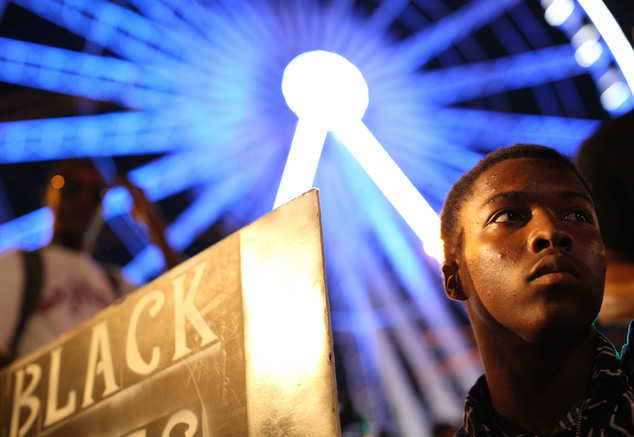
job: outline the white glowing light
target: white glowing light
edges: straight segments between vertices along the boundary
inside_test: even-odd
[[[568,18],[573,13],[574,9],[574,4],[573,0],[555,0],[545,9],[545,19],[551,26],[556,27],[561,26]]]
[[[606,90],[601,93],[600,100],[604,108],[609,111],[614,110],[618,108],[627,100],[631,93],[626,84],[621,81],[617,81],[610,85]]]
[[[599,41],[600,35],[597,30],[594,26],[590,24],[586,24],[580,28],[573,36],[571,39],[571,43],[574,47],[578,48],[584,43],[588,41]]]
[[[278,191],[276,197],[274,204],[274,208],[278,207],[311,188],[314,178],[327,132],[327,130],[321,123],[305,118],[300,118],[298,122]]]
[[[310,51],[302,54],[293,59],[286,67],[282,81],[282,91],[288,105],[299,118],[298,123],[274,204],[276,208],[311,188],[327,132],[333,124],[345,120],[359,120],[364,114],[368,104],[368,87],[359,70],[351,63],[340,55],[324,51]]]
[[[282,90],[288,105],[295,112],[299,119],[274,206],[277,207],[311,188],[327,131],[333,131],[421,240],[426,253],[440,262],[444,261],[438,216],[361,120],[368,106],[368,87],[360,71],[342,56],[324,51],[313,51],[297,56],[285,69],[282,85]]]
[[[630,93],[634,94],[634,48],[632,47],[609,10],[601,0],[578,0],[578,2],[585,11],[594,24],[612,53],[616,62],[621,70],[623,75],[629,86]]]
[[[618,109],[628,98],[630,96],[631,92],[627,85],[623,82],[623,78],[618,69],[614,68],[609,68],[597,81],[597,85],[599,89],[603,90],[600,97],[601,103],[606,110],[611,111]]]
[[[334,132],[376,184],[416,234],[422,241],[425,252],[440,262],[444,259],[442,244],[440,237],[440,226],[439,217],[420,194],[416,188],[389,155],[363,123],[360,120],[335,127]]]
[[[327,126],[346,120],[357,120],[362,118],[367,108],[368,102],[368,87],[360,71],[351,63],[343,57],[335,53],[323,51],[310,51],[302,54],[293,59],[286,67],[282,81],[282,91],[289,106],[300,119],[321,120]]]
[[[580,66],[584,67],[588,67],[595,63],[600,57],[603,52],[603,49],[601,45],[598,41],[592,41],[590,40],[583,43],[575,52],[575,59]]]
[[[588,67],[598,60],[603,52],[603,48],[599,40],[600,36],[596,29],[593,25],[588,24],[580,28],[571,40],[572,45],[576,48],[575,57],[577,63],[583,67]]]

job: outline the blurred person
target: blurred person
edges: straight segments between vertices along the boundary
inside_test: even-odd
[[[532,145],[516,145],[491,152],[454,184],[445,201],[441,215],[441,233],[446,254],[442,269],[448,298],[463,302],[471,322],[485,371],[468,393],[465,405],[464,423],[457,436],[634,436],[632,375],[634,371],[631,352],[626,344],[620,356],[608,339],[593,328],[601,306],[606,268],[605,253],[590,186],[573,163],[553,149]]]
[[[34,252],[15,251],[0,255],[0,308],[2,312],[2,322],[0,326],[0,364],[4,365],[16,358],[27,354],[92,317],[120,297],[133,291],[136,287],[122,276],[120,268],[99,263],[91,257],[91,243],[96,229],[100,228],[100,209],[102,198],[107,188],[103,178],[90,161],[72,159],[61,161],[52,168],[45,189],[44,202],[52,211],[54,218],[52,240],[47,246]],[[129,189],[134,201],[134,215],[146,223],[152,239],[163,251],[167,265],[170,269],[182,259],[167,244],[164,237],[164,227],[159,214],[152,208],[140,189],[120,177],[119,183],[124,185]]]
[[[576,157],[579,168],[589,181],[595,194],[596,210],[606,250],[607,269],[603,303],[598,320],[608,335],[616,341],[622,341],[627,334],[627,323],[634,318],[634,110],[629,113],[603,123],[598,130],[582,143]]]

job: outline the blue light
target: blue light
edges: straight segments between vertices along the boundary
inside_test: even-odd
[[[291,187],[298,194],[314,184],[320,189],[329,289],[335,338],[345,352],[342,357],[354,406],[380,430],[402,435],[427,435],[433,422],[459,412],[465,391],[481,369],[448,301],[444,298],[437,263],[424,254],[421,239],[437,232],[437,213],[451,184],[487,151],[518,141],[544,143],[570,155],[599,124],[588,116],[577,90],[576,77],[590,72],[606,105],[616,113],[634,104],[634,99],[622,90],[628,82],[620,73],[603,76],[611,61],[610,46],[599,38],[603,53],[587,70],[577,63],[574,55],[597,55],[596,48],[551,41],[533,7],[523,0],[476,0],[464,2],[382,0],[361,11],[360,2],[304,0],[262,1],[98,0],[14,0],[15,4],[87,41],[84,52],[8,39],[0,39],[0,81],[118,105],[120,111],[104,114],[0,123],[0,163],[15,163],[76,157],[119,157],[144,154],[143,163],[127,174],[155,202],[178,194],[189,202],[168,225],[167,238],[176,248],[187,249],[215,223],[237,229],[269,212],[280,186]],[[323,51],[351,62],[365,81],[367,102],[357,108],[353,127],[325,126],[290,109],[280,88],[285,67],[301,53]],[[105,219],[133,258],[125,272],[142,282],[160,273],[164,261],[130,216],[130,199],[115,190],[104,200]],[[41,217],[29,225],[11,227],[21,219],[0,226],[0,240],[22,245],[42,245],[51,226]],[[515,112],[518,94],[532,94],[544,115]],[[439,336],[442,346],[426,348],[426,329]],[[298,183],[286,183],[286,166],[304,178]],[[481,45],[480,33],[499,38],[499,44]],[[418,205],[418,214],[402,213],[402,205]],[[577,17],[572,16],[559,28],[565,32]],[[399,201],[395,192],[409,192],[409,200]],[[290,158],[296,148],[303,163]],[[490,59],[489,49],[496,47],[497,56]],[[395,179],[400,181],[395,189],[388,186]],[[38,237],[28,234],[39,227]]]
[[[599,40],[599,34],[593,26],[589,25],[585,25],[573,36],[571,42],[574,47],[576,47],[575,56],[576,61],[583,67],[588,67],[598,60],[603,53],[603,48]]]
[[[153,277],[159,274],[164,264],[163,256],[160,250],[156,246],[150,245],[142,250],[134,259],[123,268],[123,275],[134,283],[139,284],[145,283]]]
[[[103,215],[106,220],[119,215],[124,215],[130,213],[132,210],[133,204],[133,200],[130,194],[126,188],[119,186],[108,189],[106,195],[103,200]]]
[[[447,139],[452,139],[468,147],[475,139],[468,133],[476,129],[479,133],[478,146],[482,148],[488,144],[492,146],[491,151],[500,144],[509,144],[519,142],[542,144],[552,147],[569,156],[573,156],[580,144],[586,138],[597,128],[600,122],[596,120],[576,119],[572,118],[525,114],[508,114],[455,108],[442,110],[435,113],[435,121],[432,129],[443,129]]]
[[[584,73],[583,68],[575,61],[573,48],[569,45],[562,45],[533,51],[529,51],[502,58],[445,69],[435,72],[426,72],[421,76],[420,87],[423,98],[431,100],[438,104],[450,104],[467,101],[475,98],[546,83],[553,80],[561,79]]]
[[[473,1],[451,15],[441,20],[434,25],[407,40],[401,44],[398,62],[403,62],[409,69],[413,70],[425,64],[434,56],[442,52],[454,43],[459,41],[474,31],[489,23],[501,14],[517,5],[522,0],[484,0],[482,1]]]
[[[57,3],[55,8],[49,8],[48,4],[40,0],[14,0],[16,4],[43,16],[57,24],[65,27],[79,35],[126,58],[155,65],[160,64],[166,65],[179,63],[184,55],[194,56],[188,48],[184,40],[166,28],[155,24],[134,12],[106,1],[82,0],[61,0]]]
[[[587,68],[588,72],[597,83],[601,96],[600,100],[604,108],[613,115],[617,116],[626,112],[634,107],[634,50],[614,18],[602,0],[563,0],[542,0],[542,5],[545,9],[546,20],[553,26],[558,26],[570,37],[572,45],[576,48],[575,58],[580,65]],[[606,86],[601,85],[601,78],[607,74],[612,76],[615,72],[622,77],[608,82]],[[583,24],[588,17],[592,24]],[[618,68],[613,68],[614,62]],[[623,83],[624,87],[619,84]]]
[[[403,217],[423,243],[426,253],[434,258],[441,264],[444,259],[442,245],[440,238],[440,222],[437,215],[401,170],[374,137],[364,124],[359,121],[355,123],[350,123],[338,126],[334,132],[364,169]]]
[[[601,34],[606,43],[610,48],[612,54],[622,72],[629,87],[630,94],[634,94],[634,49],[621,30],[619,25],[603,2],[598,0],[578,0],[580,5],[582,6]]]
[[[52,237],[53,221],[53,215],[49,208],[41,208],[4,224],[0,225],[0,252],[14,249],[31,250],[37,249],[48,243]]]
[[[0,123],[0,162],[8,163],[88,156],[104,156],[167,152],[179,148],[185,148],[192,143],[193,134],[191,128],[176,117],[146,113],[125,112],[90,116],[32,120]],[[16,148],[16,142],[24,146]]]

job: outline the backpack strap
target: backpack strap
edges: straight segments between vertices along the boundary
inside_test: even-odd
[[[43,265],[40,251],[21,251],[23,262],[23,272],[24,284],[22,292],[22,302],[20,314],[14,335],[10,347],[9,356],[3,356],[1,365],[5,365],[12,361],[15,357],[15,353],[27,321],[36,309],[39,302],[42,291],[43,273]]]
[[[11,362],[15,357],[15,353],[27,321],[37,308],[42,294],[43,276],[43,264],[41,251],[21,251],[23,260],[24,286],[22,292],[22,301],[21,310],[17,326],[10,347],[9,356],[0,355],[0,368]],[[106,275],[111,285],[116,297],[121,297],[121,284],[115,272],[109,268],[105,268]]]

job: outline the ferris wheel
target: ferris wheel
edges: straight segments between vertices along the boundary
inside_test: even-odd
[[[342,372],[340,385],[358,414],[385,434],[427,436],[435,424],[455,422],[462,414],[463,395],[482,371],[462,315],[443,295],[439,269],[437,214],[452,183],[486,152],[516,142],[546,144],[570,156],[605,116],[622,114],[634,107],[634,52],[602,1],[582,0],[410,0],[272,0],[268,1],[194,0],[13,0],[0,2],[0,83],[73,99],[74,104],[61,113],[0,122],[0,165],[17,165],[75,157],[92,157],[106,175],[123,165],[131,180],[169,212],[168,240],[176,249],[191,251],[210,227],[221,222],[229,230],[248,224],[313,185],[320,188],[333,331]],[[164,264],[158,250],[145,244],[143,234],[131,223],[129,197],[123,188],[110,190],[104,201],[104,218],[130,254],[124,272],[141,283],[159,273]],[[0,249],[40,247],[50,236],[50,213],[40,208],[15,217],[11,202],[5,202],[0,233]],[[172,199],[184,197],[174,209]]]

